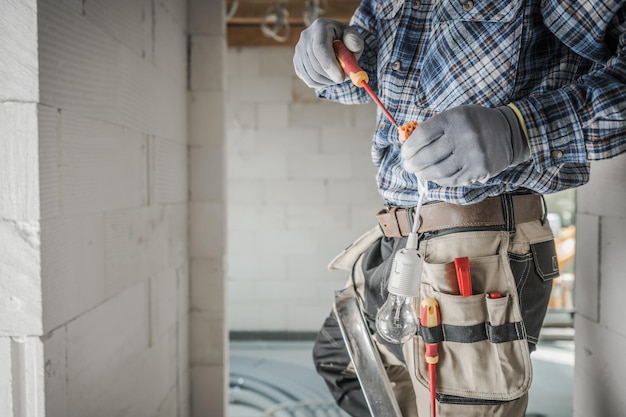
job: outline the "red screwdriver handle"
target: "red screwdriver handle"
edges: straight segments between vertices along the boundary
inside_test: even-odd
[[[367,74],[358,64],[354,55],[344,44],[341,40],[333,40],[333,47],[336,55],[341,66],[354,84],[358,87],[363,87],[363,83],[369,83],[369,78]]]

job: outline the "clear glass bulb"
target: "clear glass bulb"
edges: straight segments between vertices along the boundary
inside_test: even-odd
[[[417,333],[417,325],[413,309],[413,305],[414,297],[409,297],[401,296],[389,293],[387,300],[378,311],[376,317],[376,326],[378,333],[384,339],[392,343],[405,343],[409,338]]]

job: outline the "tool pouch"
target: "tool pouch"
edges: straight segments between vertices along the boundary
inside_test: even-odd
[[[477,417],[483,415],[512,417],[524,415],[532,374],[528,340],[536,342],[545,315],[551,288],[551,279],[559,274],[554,264],[555,252],[553,240],[530,245],[528,254],[516,255],[509,254],[509,232],[484,231],[462,233],[440,237],[422,242],[425,261],[420,287],[420,295],[414,308],[419,312],[419,302],[426,297],[433,297],[438,300],[442,325],[432,328],[420,328],[418,336],[404,346],[404,356],[414,384],[419,415],[429,415],[429,369],[424,359],[425,343],[438,343],[439,359],[436,367],[437,414],[442,417],[451,416]],[[453,260],[457,256],[469,256],[473,295],[466,297],[460,296]]]

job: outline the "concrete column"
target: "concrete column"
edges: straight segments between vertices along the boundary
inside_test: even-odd
[[[206,0],[188,0],[188,23],[190,54],[190,68],[188,100],[190,208],[191,304],[190,333],[190,350],[192,391],[191,416],[227,416],[228,364],[228,342],[226,322],[224,266],[226,217],[225,212],[224,167],[224,88],[226,45],[225,2]]]

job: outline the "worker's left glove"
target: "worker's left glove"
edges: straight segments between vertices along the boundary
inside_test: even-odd
[[[420,179],[432,181],[442,186],[455,186],[471,184],[478,181],[483,182],[498,174],[508,167],[524,162],[530,158],[528,143],[515,112],[509,107],[488,108],[476,105],[463,105],[443,112],[419,124],[403,145],[401,152],[404,167],[407,172],[414,173]]]

